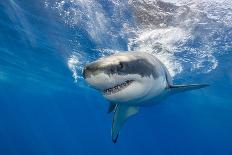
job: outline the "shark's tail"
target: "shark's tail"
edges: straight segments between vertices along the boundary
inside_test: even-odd
[[[177,93],[187,91],[198,89],[199,89],[209,86],[209,84],[190,84],[186,85],[172,85],[168,87],[171,89],[171,93]]]

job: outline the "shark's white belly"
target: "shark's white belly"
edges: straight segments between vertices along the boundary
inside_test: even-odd
[[[144,98],[144,101],[143,101],[138,105],[143,106],[148,106],[153,105],[159,103],[159,101],[163,99],[167,94],[168,93],[167,84],[166,80],[161,79],[157,79],[155,83],[156,83],[155,88],[154,86],[153,91],[152,91],[147,95],[148,96]]]

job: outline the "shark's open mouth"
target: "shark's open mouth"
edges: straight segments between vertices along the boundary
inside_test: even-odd
[[[134,80],[128,80],[124,82],[111,88],[105,89],[103,92],[104,94],[109,95],[116,93],[124,89],[130,85]]]

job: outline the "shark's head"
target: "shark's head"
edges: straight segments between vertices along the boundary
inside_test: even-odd
[[[101,92],[106,99],[113,103],[121,103],[133,101],[137,101],[146,96],[152,88],[152,84],[157,75],[154,67],[150,60],[151,59],[146,59],[142,56],[129,53],[123,53],[121,54],[116,54],[108,57],[102,58],[85,66],[83,72],[83,76],[87,83],[93,87]]]

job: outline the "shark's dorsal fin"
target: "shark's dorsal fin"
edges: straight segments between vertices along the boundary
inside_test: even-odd
[[[117,104],[111,103],[110,102],[108,109],[108,113],[110,113],[115,109],[116,105]]]
[[[117,105],[115,109],[115,112],[113,118],[111,133],[112,137],[112,141],[115,143],[116,143],[120,130],[126,121],[129,117],[135,115],[137,112],[138,114],[139,107],[130,106],[124,105]]]

